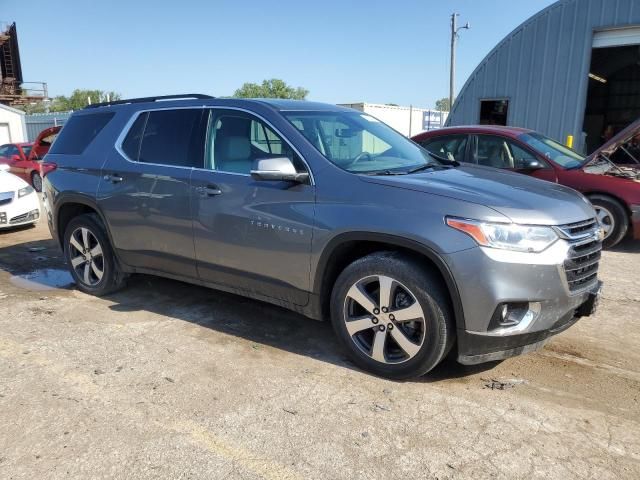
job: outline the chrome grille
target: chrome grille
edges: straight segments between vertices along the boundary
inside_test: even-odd
[[[600,228],[595,218],[584,221],[565,225],[556,228],[557,232],[570,244],[570,247],[567,258],[564,263],[564,269],[569,290],[572,292],[578,292],[591,286],[597,282],[597,276],[602,247],[600,231]]]

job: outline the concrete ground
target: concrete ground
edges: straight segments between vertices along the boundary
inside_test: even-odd
[[[337,346],[328,323],[315,322],[276,307],[183,283],[144,276],[131,278],[128,289],[107,298],[95,298],[75,291],[43,222],[35,228],[0,233],[0,479],[76,478],[327,479],[527,478],[640,479],[640,241],[604,254],[601,271],[606,288],[599,312],[553,339],[541,352],[477,368],[467,368],[449,362],[420,380],[400,383],[377,378],[356,369]]]

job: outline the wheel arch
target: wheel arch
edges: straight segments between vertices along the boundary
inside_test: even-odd
[[[321,318],[327,318],[330,310],[329,305],[332,288],[338,275],[351,263],[357,259],[377,251],[401,251],[425,261],[427,265],[434,267],[444,282],[449,294],[457,328],[465,328],[464,313],[460,295],[457,284],[449,267],[439,254],[427,246],[407,238],[383,233],[361,232],[349,232],[338,235],[329,241],[321,253],[314,277],[312,290],[314,294],[318,296]]]
[[[626,201],[620,197],[610,192],[595,190],[588,191],[582,192],[586,197],[596,196],[597,197],[604,197],[615,201],[620,204],[620,205],[626,213],[629,222],[631,221],[631,217],[632,213]]]

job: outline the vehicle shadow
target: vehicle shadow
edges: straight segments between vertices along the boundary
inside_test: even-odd
[[[640,253],[640,241],[630,238],[626,238],[621,242],[617,245],[608,251],[614,252],[621,253]]]
[[[207,329],[247,340],[258,346],[267,346],[358,371],[362,371],[351,362],[338,344],[329,321],[318,322],[280,307],[232,294],[159,277],[144,275],[134,275],[129,278],[126,288],[107,297],[113,304],[108,307],[113,311],[128,313],[147,311],[203,327],[202,336],[207,337]],[[40,281],[39,271],[66,270],[66,266],[53,240],[41,240],[33,242],[21,243],[0,248],[0,268],[16,275],[28,275],[32,283]],[[448,358],[432,372],[423,377],[411,381],[423,383],[439,382],[471,375],[493,368],[496,364],[487,364],[471,367],[463,366]],[[75,288],[71,285],[65,288]]]

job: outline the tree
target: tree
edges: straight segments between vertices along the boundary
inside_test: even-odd
[[[47,111],[52,112],[66,112],[72,110],[80,110],[89,104],[89,98],[92,103],[98,103],[110,100],[118,100],[122,98],[119,93],[111,91],[104,91],[96,89],[75,89],[69,97],[63,95],[57,96],[47,102],[41,101],[29,105],[25,105],[24,110],[28,113],[42,113]]]
[[[304,100],[310,91],[300,87],[295,88],[286,84],[282,79],[270,79],[262,81],[262,84],[250,83],[245,83],[238,89],[234,92],[233,96],[239,98],[272,98],[289,99]]]
[[[440,99],[435,102],[435,108],[436,110],[449,112],[450,110],[450,106],[449,99],[450,98],[446,97]]]

